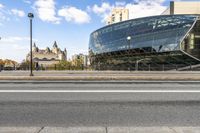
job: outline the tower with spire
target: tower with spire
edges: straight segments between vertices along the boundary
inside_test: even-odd
[[[67,52],[66,48],[62,51],[58,46],[57,42],[55,40],[51,49],[48,47],[45,48],[47,49],[39,49],[37,45],[36,44],[35,42],[33,45],[33,49],[32,47],[33,53],[33,61],[38,64],[41,65],[46,66],[58,63],[61,60],[67,60]],[[28,60],[30,60],[30,54],[28,54],[26,58]]]

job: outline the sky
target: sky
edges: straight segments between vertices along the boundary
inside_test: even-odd
[[[1,36],[0,45],[0,59],[11,59],[20,62],[25,59],[30,47],[29,38],[30,34],[29,27],[29,19],[26,15],[30,12],[34,13],[33,26],[33,40],[39,48],[44,48],[48,47],[52,48],[54,41],[57,41],[59,47],[63,50],[66,48],[68,52],[68,59],[74,54],[78,54],[80,53],[87,54],[88,52],[89,35],[95,30],[105,26],[105,21],[108,16],[113,8],[118,7],[124,7],[129,9],[130,19],[141,17],[156,15],[160,14],[168,8],[170,0],[0,0],[0,38]]]

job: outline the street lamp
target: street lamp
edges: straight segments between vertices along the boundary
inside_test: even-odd
[[[131,36],[129,36],[127,37],[128,45],[128,53],[130,54],[130,49],[131,39],[132,39]],[[129,67],[128,69],[129,71],[131,67],[130,66],[131,65],[130,60],[130,55],[129,56]]]
[[[33,13],[28,13],[28,16],[30,20],[30,76],[34,76],[33,73],[33,68],[32,67],[33,63],[32,59],[33,61],[32,57],[33,59],[32,52],[32,20],[34,17]]]
[[[139,63],[142,61],[149,60],[149,58],[143,58],[145,59],[136,60],[135,69],[135,71],[138,71]]]
[[[1,71],[1,63],[0,65],[0,73]],[[1,41],[1,36],[0,39]]]

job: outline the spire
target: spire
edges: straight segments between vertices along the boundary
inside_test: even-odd
[[[65,47],[64,52],[64,53],[67,57],[67,51]]]
[[[34,41],[33,47],[31,48],[33,48],[32,51],[34,52],[38,52],[39,50],[39,49],[36,45]]]
[[[33,47],[36,47],[35,41]]]
[[[50,51],[49,47],[46,48],[46,53],[49,53]]]
[[[53,48],[57,48],[58,46],[56,41],[55,40],[53,47]]]

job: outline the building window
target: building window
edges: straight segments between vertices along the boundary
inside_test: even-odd
[[[122,12],[120,15],[120,21],[122,21]]]
[[[115,17],[112,17],[112,22],[115,22]]]
[[[191,34],[189,38],[189,49],[194,49],[194,43],[195,41],[194,34]]]

